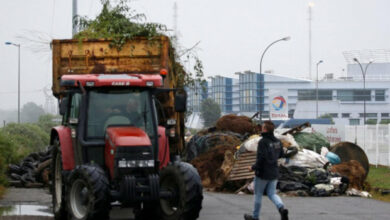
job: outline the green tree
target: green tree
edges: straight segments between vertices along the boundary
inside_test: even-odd
[[[367,121],[366,119],[366,124],[369,125],[376,125],[377,123],[377,119],[368,119]]]
[[[42,130],[49,134],[50,134],[51,129],[56,126],[60,124],[61,118],[60,116],[53,115],[49,114],[45,114],[40,116],[38,121],[37,124]]]
[[[321,119],[321,118],[324,119],[330,119],[331,120],[331,124],[335,124],[333,118],[330,114],[324,114],[318,117]]]
[[[37,152],[43,150],[49,143],[49,138],[50,140],[49,134],[42,130],[37,124],[25,123],[19,124],[15,123],[11,123],[6,125],[2,130],[9,140],[17,146],[17,155],[24,156],[29,153],[33,152]]]
[[[382,119],[380,122],[380,124],[390,124],[390,119]]]
[[[219,105],[214,100],[210,99],[205,99],[201,104],[201,118],[202,118],[204,122],[204,126],[207,127],[213,126],[217,120],[221,117],[221,110]]]
[[[21,118],[22,122],[28,123],[32,123],[37,122],[40,116],[45,114],[45,113],[42,107],[39,106],[33,102],[29,102],[25,104],[24,104],[21,110]]]

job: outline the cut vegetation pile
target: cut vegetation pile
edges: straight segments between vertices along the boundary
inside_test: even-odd
[[[337,173],[348,178],[349,180],[349,186],[350,188],[354,188],[360,190],[362,190],[366,176],[366,172],[362,165],[357,161],[356,160],[353,160],[346,162],[332,166],[331,171],[335,173]]]
[[[216,129],[219,131],[229,131],[237,133],[244,135],[248,134],[249,135],[256,134],[260,133],[261,129],[261,127],[252,122],[252,121],[249,117],[245,116],[237,116],[233,114],[229,114],[229,115],[222,116],[216,123]]]
[[[220,188],[226,181],[229,175],[234,163],[234,154],[236,150],[236,146],[234,144],[230,145],[219,145],[211,149],[207,153],[203,153],[193,160],[191,162],[198,171],[201,177],[203,186],[209,188]]]

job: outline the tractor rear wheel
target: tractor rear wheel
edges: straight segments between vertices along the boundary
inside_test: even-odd
[[[72,218],[76,220],[103,219],[108,219],[110,207],[109,198],[109,183],[104,171],[99,167],[95,165],[82,165],[76,167],[71,174],[69,178],[68,193],[67,191],[68,197],[67,196],[68,204],[68,209]]]
[[[59,139],[55,138],[53,145],[52,157],[51,170],[51,176],[52,180],[51,183],[52,201],[52,205],[53,209],[54,217],[57,220],[67,219],[66,201],[65,200],[66,195],[65,192],[65,180],[62,167],[62,155],[61,153]]]
[[[161,190],[167,190],[172,192],[174,196],[168,199],[160,199],[160,213],[163,220],[194,220],[198,218],[202,203],[203,195],[201,181],[197,170],[190,164],[183,162],[175,162],[175,163],[167,166],[161,171],[160,180],[160,186]]]

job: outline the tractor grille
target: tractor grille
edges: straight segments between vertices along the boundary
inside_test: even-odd
[[[120,168],[118,165],[119,161],[123,160],[128,161],[155,161],[152,159],[154,159],[153,155],[152,148],[151,146],[144,146],[140,147],[119,147],[116,149],[116,153],[114,159],[114,177],[118,179],[120,179],[125,175],[130,175],[128,174],[134,175],[138,177],[146,176],[147,175],[155,172],[155,167],[159,167],[158,166],[148,167],[132,167]]]
[[[131,160],[152,160],[153,158],[152,146],[143,146],[141,147],[118,147],[116,150],[115,159],[116,163],[117,161],[122,159]]]

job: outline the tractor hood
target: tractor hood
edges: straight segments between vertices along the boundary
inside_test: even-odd
[[[139,147],[142,146],[150,146],[152,145],[150,139],[146,133],[142,129],[135,127],[131,126],[127,126],[125,127],[121,126],[119,127],[108,127],[106,130],[106,141],[108,141],[111,146],[119,147],[124,146],[128,147],[135,146]]]

